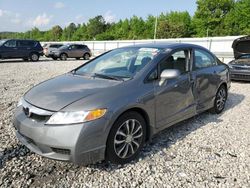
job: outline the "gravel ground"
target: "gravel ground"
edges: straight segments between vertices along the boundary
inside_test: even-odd
[[[15,107],[20,97],[30,88],[42,81],[70,70],[75,67],[79,66],[84,61],[72,61],[58,62],[44,60],[36,63],[25,63],[21,61],[0,61],[0,187],[103,187],[250,187],[250,129],[249,125],[250,97],[250,84],[246,83],[233,83],[230,92],[225,112],[220,115],[213,115],[207,112],[172,127],[160,133],[144,148],[139,160],[123,166],[104,163],[93,165],[85,166],[78,166],[68,163],[51,160],[41,157],[31,152],[17,141],[12,124],[12,118]]]

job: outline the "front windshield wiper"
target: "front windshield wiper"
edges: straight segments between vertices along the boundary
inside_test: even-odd
[[[123,78],[111,75],[102,74],[98,73],[95,73],[93,77],[97,77],[107,79],[116,80],[120,81],[124,81],[124,79]]]

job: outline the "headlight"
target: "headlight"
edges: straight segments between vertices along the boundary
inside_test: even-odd
[[[87,111],[69,112],[58,112],[54,113],[46,123],[47,124],[53,125],[71,124],[81,123],[98,119],[104,116],[106,112],[106,109],[95,109],[97,110]]]
[[[230,64],[228,64],[229,68],[232,69],[233,69],[233,66]]]

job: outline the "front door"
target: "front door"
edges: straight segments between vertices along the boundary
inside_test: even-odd
[[[159,73],[166,69],[178,69],[182,74],[177,78],[165,81],[166,82],[162,85],[157,84],[155,88],[155,92],[156,100],[155,98],[156,112],[156,124],[157,128],[165,127],[176,121],[185,119],[195,114],[195,102],[193,92],[193,83],[189,76],[191,76],[190,69],[190,61],[191,53],[189,49],[183,49],[185,50],[180,50],[173,53],[160,63]]]
[[[2,57],[5,58],[14,58],[18,57],[18,50],[16,45],[16,41],[14,40],[9,40],[3,45],[2,50]]]

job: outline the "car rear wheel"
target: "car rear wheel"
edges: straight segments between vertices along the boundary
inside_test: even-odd
[[[213,108],[211,110],[212,113],[214,113],[218,114],[222,112],[224,110],[226,101],[227,99],[227,91],[225,86],[223,85],[221,86],[220,87],[217,92],[216,95]]]
[[[90,54],[89,53],[85,53],[83,57],[85,61],[86,60],[89,60],[90,58]]]
[[[52,57],[53,60],[57,60],[59,58],[55,57]]]
[[[60,55],[60,59],[64,61],[68,60],[67,59],[67,54],[64,53]]]
[[[39,59],[39,55],[36,53],[31,53],[30,56],[30,60],[34,62],[38,61]]]
[[[132,112],[129,112],[124,114],[120,117],[118,119],[113,126],[110,132],[107,143],[106,156],[106,160],[116,164],[124,164],[129,162],[136,158],[141,150],[145,142],[146,134],[146,123],[144,119],[139,113],[131,111]]]

